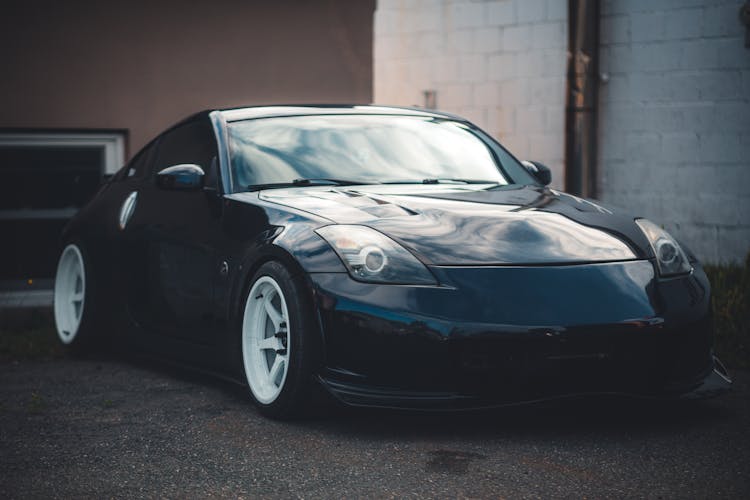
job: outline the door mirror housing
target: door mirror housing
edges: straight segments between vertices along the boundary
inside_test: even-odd
[[[538,162],[525,160],[521,162],[526,169],[544,186],[551,184],[551,170],[546,166]]]
[[[166,190],[185,191],[193,191],[203,189],[205,175],[203,170],[200,166],[193,164],[180,164],[165,168],[159,172],[156,177],[156,184],[158,188]]]

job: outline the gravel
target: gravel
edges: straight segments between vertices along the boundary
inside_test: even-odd
[[[0,371],[0,498],[59,497],[167,497],[180,498],[299,497],[303,498],[360,497],[547,497],[750,498],[750,372],[736,372],[734,392],[714,400],[687,404],[672,404],[610,399],[580,400],[517,409],[469,414],[432,414],[359,410],[335,410],[311,421],[275,422],[259,416],[241,387],[205,376],[134,360],[84,360],[65,357],[46,361],[2,362]]]

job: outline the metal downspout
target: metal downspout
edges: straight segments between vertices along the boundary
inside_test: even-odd
[[[565,191],[588,198],[597,196],[597,116],[599,61],[599,37],[600,5],[598,0],[568,0],[568,58],[566,100],[565,147]]]

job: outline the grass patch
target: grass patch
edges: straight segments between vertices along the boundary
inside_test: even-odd
[[[19,310],[0,310],[0,360],[13,360],[54,358],[63,355],[63,349],[58,340],[51,311],[40,309],[23,309]]]
[[[718,356],[730,367],[750,369],[750,252],[743,263],[739,264],[717,265],[709,265],[703,266],[712,284],[712,302],[715,326],[715,348]]]

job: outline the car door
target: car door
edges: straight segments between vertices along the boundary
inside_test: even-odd
[[[135,261],[130,244],[132,232],[128,224],[138,201],[138,195],[156,151],[157,141],[153,141],[145,147],[124,167],[113,176],[108,188],[108,196],[112,201],[105,218],[107,227],[103,228],[108,240],[112,241],[111,253],[112,259],[111,271],[115,278],[115,282],[118,286],[109,292],[117,295],[116,300],[120,300],[122,295],[128,296],[126,286],[130,280],[125,280],[133,270],[132,263]]]
[[[203,117],[180,125],[163,134],[160,138],[146,177],[138,190],[137,203],[127,227],[128,264],[129,269],[128,300],[132,316],[141,327],[152,333],[201,344],[211,344],[215,340],[212,334],[214,330],[213,298],[214,280],[219,271],[216,261],[216,244],[220,218],[221,205],[215,189],[171,190],[157,187],[156,177],[163,169],[180,164],[197,164],[208,174],[203,179],[216,179],[211,170],[216,168],[216,143],[213,131],[207,118]]]

